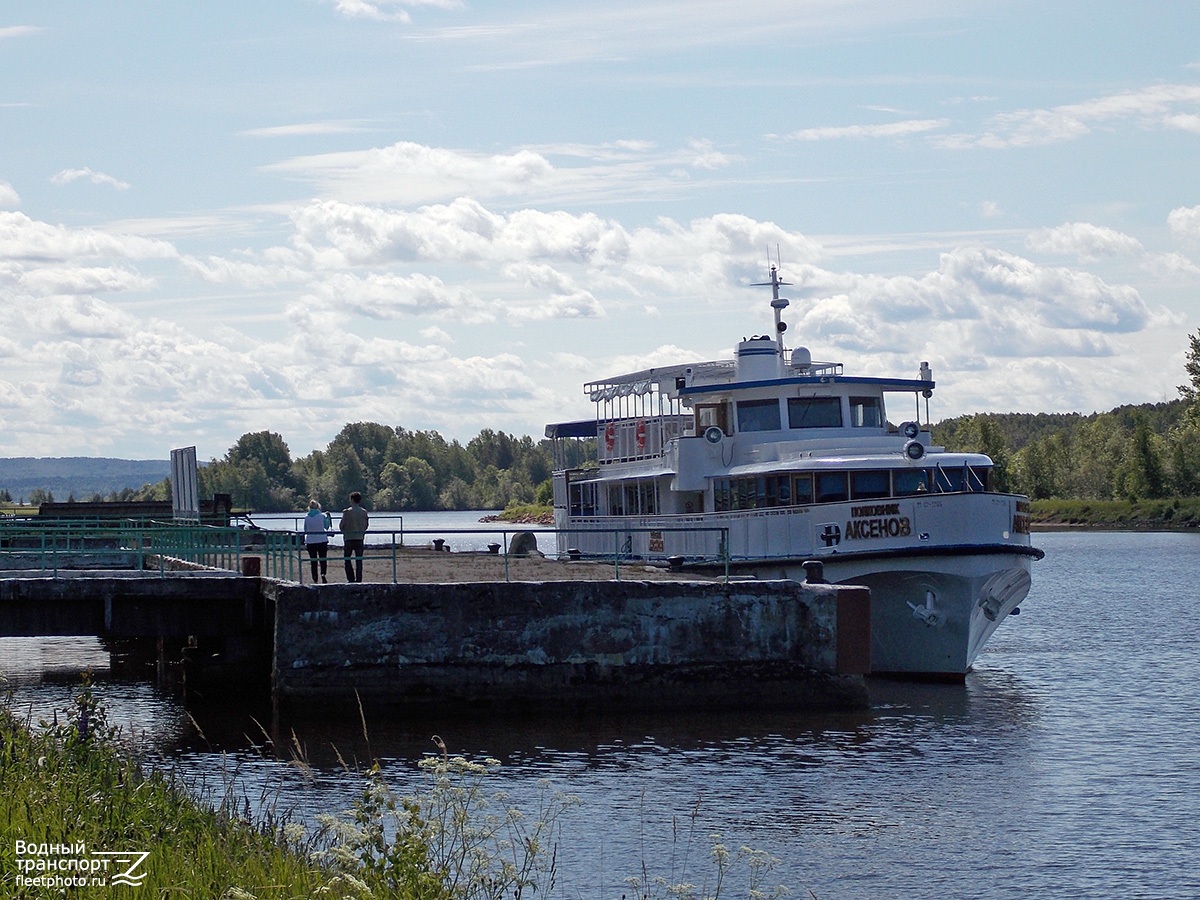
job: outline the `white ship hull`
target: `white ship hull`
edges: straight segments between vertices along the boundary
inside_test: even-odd
[[[871,590],[872,673],[957,680],[965,675],[996,628],[1019,605],[1029,591],[1031,562],[1041,554],[1029,546],[1028,521],[1024,498],[1002,494],[961,494],[869,504],[850,503],[739,514],[662,517],[572,517],[559,510],[560,545],[597,557],[621,556],[663,562],[671,559],[718,573],[724,568],[722,539],[728,541],[728,574],[768,579],[806,580],[804,561],[821,560],[825,581],[865,586]]]

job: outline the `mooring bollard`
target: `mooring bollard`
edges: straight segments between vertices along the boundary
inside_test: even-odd
[[[802,563],[802,566],[805,571],[805,582],[813,584],[822,584],[826,583],[823,573],[823,563],[819,560],[807,560]]]

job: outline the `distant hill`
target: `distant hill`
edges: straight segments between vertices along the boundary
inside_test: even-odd
[[[112,492],[127,489],[137,490],[147,484],[159,483],[170,475],[170,460],[130,460],[111,458],[74,457],[60,458],[22,458],[0,458],[0,490],[7,490],[15,500],[27,499],[32,491],[39,488],[52,493],[56,500],[65,500],[70,496],[82,501],[96,494],[107,495]]]

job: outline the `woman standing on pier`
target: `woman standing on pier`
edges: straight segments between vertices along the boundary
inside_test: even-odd
[[[322,511],[319,502],[315,499],[311,499],[304,521],[304,542],[309,555],[313,582],[318,583],[318,569],[320,583],[327,583],[327,560],[329,533],[332,527],[332,520],[330,514]]]

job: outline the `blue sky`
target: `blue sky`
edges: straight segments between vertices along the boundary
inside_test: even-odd
[[[300,0],[268,3],[8,2],[0,23],[0,455],[164,457],[172,447],[196,445],[201,459],[219,457],[246,431],[278,431],[298,457],[323,446],[349,421],[375,421],[467,440],[486,427],[539,437],[546,422],[591,415],[582,382],[651,365],[725,357],[743,336],[770,331],[769,293],[753,287],[777,252],[787,281],[789,340],[856,373],[911,375],[928,359],[938,382],[933,419],[974,412],[1084,412],[1177,398],[1188,336],[1200,323],[1200,4],[1188,2],[1067,2],[888,0],[489,2],[466,0]]]

